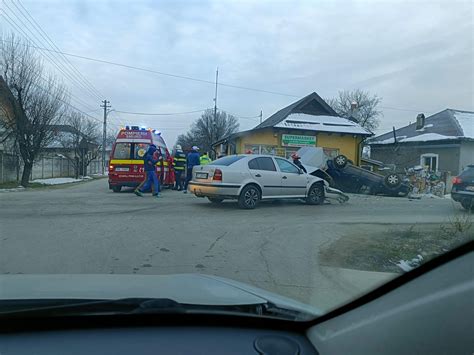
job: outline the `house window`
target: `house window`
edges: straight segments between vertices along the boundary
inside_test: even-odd
[[[429,154],[425,154],[421,155],[420,160],[420,165],[426,168],[430,171],[434,172],[438,171],[439,159],[439,158],[438,154],[427,153]]]
[[[258,154],[275,155],[276,155],[276,148],[278,147],[271,145],[245,145],[244,149],[245,149],[244,153]]]

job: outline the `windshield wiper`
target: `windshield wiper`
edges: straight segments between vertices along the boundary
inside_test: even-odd
[[[257,316],[283,318],[291,320],[301,320],[312,319],[314,315],[291,309],[283,308],[269,302],[257,304],[239,305],[205,305],[183,304],[170,299],[162,298],[122,298],[124,299],[106,300],[31,300],[18,301],[12,300],[0,301],[0,319],[5,318],[55,317],[74,316],[107,315],[157,314],[181,314],[185,313],[206,314],[249,315]]]
[[[0,318],[21,317],[61,316],[76,315],[95,315],[118,314],[134,314],[157,313],[183,313],[187,309],[179,303],[173,300],[164,298],[124,298],[113,300],[63,300],[58,304],[54,304],[55,300],[50,300],[53,305],[46,303],[41,303],[35,306],[33,302],[29,302],[30,306],[15,306],[16,309],[0,310]]]

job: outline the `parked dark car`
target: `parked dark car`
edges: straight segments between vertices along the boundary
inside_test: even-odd
[[[354,165],[343,155],[340,155],[331,160],[327,160],[327,167],[326,171],[332,179],[332,186],[345,192],[377,195],[377,194],[393,196],[407,196],[410,190],[409,185],[403,182],[400,176],[395,173],[390,173],[385,176],[380,175]]]
[[[470,165],[458,176],[453,178],[453,184],[451,192],[452,199],[455,201],[460,202],[463,207],[467,210],[474,210],[474,165]]]

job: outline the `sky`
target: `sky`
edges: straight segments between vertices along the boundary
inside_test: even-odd
[[[430,114],[449,108],[474,111],[474,4],[470,1],[286,1],[182,1],[107,1],[5,0],[0,3],[3,12],[21,28],[15,28],[0,16],[0,30],[3,34],[13,31],[32,40],[40,47],[48,47],[47,43],[26,19],[26,9],[58,48],[67,53],[119,63],[163,73],[200,79],[208,82],[195,81],[70,57],[66,57],[78,72],[94,87],[86,89],[56,68],[44,53],[44,65],[61,78],[72,94],[71,104],[99,120],[103,119],[99,100],[109,99],[113,110],[107,118],[113,130],[130,123],[160,130],[168,145],[172,145],[180,133],[185,133],[201,113],[152,116],[130,115],[118,111],[150,113],[173,113],[195,111],[213,107],[215,73],[218,66],[220,83],[280,93],[276,94],[218,86],[217,107],[239,117],[241,131],[258,125],[258,116],[262,109],[264,119],[284,107],[314,91],[324,98],[335,97],[340,90],[363,89],[382,98],[380,106],[383,113],[377,134],[414,121],[418,113]]]

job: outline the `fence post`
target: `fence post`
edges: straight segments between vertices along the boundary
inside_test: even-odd
[[[42,167],[42,171],[41,178],[44,179],[44,156],[41,157]]]
[[[1,181],[3,184],[4,180],[4,155],[2,150],[1,155]]]
[[[52,171],[52,175],[51,178],[54,178],[54,157],[52,157],[51,160]]]

